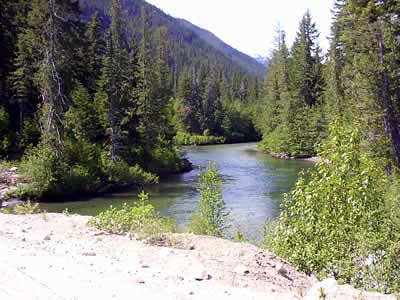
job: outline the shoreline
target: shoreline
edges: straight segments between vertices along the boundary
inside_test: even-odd
[[[18,173],[18,167],[11,167],[0,171],[0,208],[11,208],[18,204],[22,204],[29,200],[36,202],[45,203],[57,202],[61,203],[71,199],[72,198],[76,201],[88,200],[93,198],[118,192],[131,191],[135,190],[140,191],[140,189],[147,185],[130,184],[117,184],[104,182],[101,188],[95,191],[81,192],[74,194],[68,194],[42,197],[38,199],[27,199],[7,198],[7,193],[14,191],[20,187],[29,183],[22,181]],[[183,158],[183,166],[181,170],[177,172],[164,173],[157,175],[159,178],[163,178],[169,175],[182,174],[193,170],[194,166],[187,158]],[[157,183],[149,183],[148,185],[159,184]]]

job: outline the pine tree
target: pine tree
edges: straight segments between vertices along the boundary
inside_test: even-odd
[[[123,155],[126,150],[122,142],[121,122],[122,118],[122,108],[121,104],[129,97],[129,90],[126,79],[127,77],[128,56],[125,32],[125,15],[119,0],[114,0],[110,9],[111,23],[108,32],[106,55],[104,59],[101,79],[98,83],[98,87],[95,98],[96,105],[100,118],[101,122],[109,137],[111,152],[111,160],[114,163],[123,158]]]
[[[316,146],[321,141],[324,131],[324,125],[323,116],[320,109],[313,107],[322,105],[322,94],[324,87],[324,83],[322,73],[322,60],[320,56],[320,49],[317,42],[319,34],[308,10],[300,21],[299,30],[291,50],[291,56],[289,66],[289,80],[290,84],[289,89],[290,94],[289,101],[286,112],[286,117],[288,121],[288,131],[289,135],[288,144],[288,152],[294,156],[308,156],[316,154]],[[319,135],[309,134],[312,132],[320,132]],[[319,121],[310,122],[310,120],[319,120]]]
[[[203,96],[202,103],[202,116],[201,120],[203,120],[202,129],[210,135],[219,136],[221,133],[221,126],[223,117],[220,88],[218,79],[216,76],[217,71],[212,69],[208,75],[206,80],[206,84]]]
[[[260,103],[263,105],[260,109],[262,110],[263,114],[257,114],[257,123],[263,134],[263,138],[262,149],[275,153],[284,152],[288,152],[287,143],[290,134],[287,131],[288,123],[294,121],[287,116],[289,109],[290,100],[289,93],[289,52],[285,40],[285,32],[279,27],[276,32],[276,39],[275,48],[272,52],[269,62],[269,67],[266,76],[264,90],[264,97]]]
[[[378,156],[386,156],[398,167],[400,156],[400,141],[398,108],[399,104],[399,78],[397,74],[399,59],[399,29],[397,25],[399,6],[397,2],[353,1],[337,1],[338,12],[335,24],[342,31],[337,41],[341,48],[343,69],[340,78],[346,110],[344,112],[345,118],[358,120],[369,149]],[[390,174],[390,164],[388,164],[388,174]]]
[[[106,50],[106,43],[103,31],[101,19],[98,12],[95,12],[92,16],[92,18],[88,26],[86,33],[86,37],[88,45],[88,52],[86,56],[88,61],[87,65],[89,81],[88,85],[91,90],[94,91],[96,87],[96,82],[100,79],[101,75],[101,71],[103,60]]]
[[[153,90],[152,90],[155,79],[153,60],[151,50],[152,49],[151,42],[151,34],[149,30],[149,18],[144,7],[141,14],[142,20],[142,38],[139,49],[138,88],[138,104],[139,126],[139,130],[145,147],[150,148],[159,133],[157,123],[159,120],[159,115],[160,113],[159,108],[153,96]]]
[[[169,71],[167,52],[168,52],[167,35],[167,27],[161,27],[156,30],[155,36],[155,40],[157,47],[156,59],[155,68],[155,80],[153,88],[154,92],[153,95],[155,104],[158,108],[158,134],[165,136],[171,136],[171,128],[168,128],[169,120],[167,120],[167,110],[168,104],[172,95],[172,88],[170,82],[170,69]]]
[[[195,94],[196,88],[194,84],[195,81],[192,76],[193,72],[189,69],[182,72],[179,79],[178,90],[178,96],[181,102],[182,102],[182,106],[178,108],[178,112],[180,119],[184,126],[184,131],[195,134],[200,134],[201,132],[198,114],[199,114],[199,103],[197,103],[197,99]]]
[[[34,32],[40,47],[38,66],[38,70],[35,76],[35,83],[38,87],[40,93],[41,103],[41,116],[40,121],[42,134],[41,138],[44,143],[49,145],[57,152],[61,151],[63,143],[63,136],[64,130],[63,123],[63,119],[68,103],[68,88],[72,86],[70,74],[73,49],[70,43],[76,22],[79,18],[79,9],[77,2],[51,0],[47,1],[41,0],[35,0],[32,4],[32,9],[29,15],[28,21]]]

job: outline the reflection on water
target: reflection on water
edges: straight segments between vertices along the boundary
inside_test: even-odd
[[[290,190],[294,185],[298,172],[302,169],[311,167],[312,163],[306,161],[280,160],[255,151],[257,145],[253,143],[242,144],[195,147],[185,147],[187,157],[196,166],[206,166],[209,160],[216,162],[223,182],[223,197],[231,214],[232,219],[238,228],[254,235],[266,219],[275,219],[279,214],[279,208],[284,193]],[[157,185],[144,188],[150,195],[151,202],[161,215],[174,217],[181,229],[187,225],[199,199],[197,191],[198,168],[188,173],[170,176]],[[54,212],[60,212],[67,207],[69,212],[87,215],[95,215],[113,205],[115,207],[120,207],[123,203],[137,200],[137,191],[116,193],[86,201],[46,204],[42,204],[42,208]]]

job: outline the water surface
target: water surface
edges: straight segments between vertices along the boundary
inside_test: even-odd
[[[295,160],[280,160],[255,151],[256,143],[193,147],[184,148],[188,158],[196,167],[191,172],[169,176],[161,181],[158,185],[144,188],[150,195],[150,201],[161,215],[174,217],[181,229],[187,225],[199,199],[199,195],[197,191],[198,171],[198,166],[206,166],[209,160],[216,162],[223,181],[223,197],[231,214],[234,227],[254,236],[266,219],[276,219],[279,215],[279,208],[284,193],[289,191],[294,185],[299,171],[312,166],[311,162]],[[116,193],[83,201],[45,204],[41,205],[44,210],[55,212],[60,212],[66,208],[72,213],[87,215],[95,215],[113,205],[115,207],[119,207],[125,202],[137,201],[137,190],[132,192]]]

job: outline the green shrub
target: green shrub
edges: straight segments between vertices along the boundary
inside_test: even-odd
[[[145,158],[145,162],[144,167],[151,172],[161,175],[166,174],[177,173],[183,170],[185,165],[179,150],[175,147],[173,143],[164,136],[160,134],[151,149],[147,151],[147,158]]]
[[[24,187],[25,191],[32,197],[41,197],[47,194],[55,193],[59,188],[59,184],[65,173],[68,168],[62,157],[57,157],[56,153],[49,145],[39,144],[38,146],[28,151],[21,162],[20,167],[21,174],[24,179],[32,183],[29,185]]]
[[[226,142],[225,138],[220,136],[200,135],[192,135],[188,133],[180,131],[179,131],[174,138],[174,142],[178,145],[205,145],[218,144],[222,144]],[[204,133],[208,134],[208,131]]]
[[[90,173],[88,169],[83,166],[79,165],[75,165],[66,170],[66,173],[63,179],[62,189],[62,193],[67,194],[75,194],[81,192],[90,192],[95,190],[100,185],[100,181],[96,178],[94,174]]]
[[[29,199],[28,201],[22,204],[17,205],[14,207],[10,209],[2,209],[3,213],[7,213],[19,215],[30,214],[36,214],[41,213],[41,210],[39,208],[39,203],[35,203],[33,204]]]
[[[321,160],[311,172],[309,181],[305,182],[305,177],[302,172],[294,189],[285,196],[278,226],[271,231],[272,237],[266,239],[271,241],[268,246],[279,255],[283,256],[308,274],[315,274],[320,278],[333,276],[342,282],[351,283],[356,286],[377,289],[388,292],[398,289],[400,277],[399,266],[399,228],[390,230],[387,228],[394,228],[393,219],[385,205],[384,197],[387,185],[387,181],[383,167],[384,163],[375,161],[362,152],[360,145],[360,138],[357,130],[341,127],[334,123],[330,129],[330,135],[320,154]]]
[[[158,177],[151,173],[144,171],[141,167],[137,165],[130,167],[127,163],[123,161],[118,162],[113,164],[112,162],[108,163],[105,168],[105,173],[107,176],[107,181],[114,184],[121,185],[140,185],[154,183],[158,182]]]
[[[228,221],[229,213],[227,210],[226,205],[222,197],[221,180],[215,163],[209,162],[204,172],[201,168],[200,170],[199,177],[199,187],[200,199],[197,205],[197,211],[193,216],[189,227],[189,231],[198,234],[221,237],[225,235],[229,227]]]
[[[139,202],[129,205],[125,203],[121,209],[110,207],[110,209],[103,212],[94,218],[89,220],[89,225],[94,226],[99,229],[108,231],[108,232],[117,234],[130,233],[135,233],[138,238],[153,238],[163,233],[172,232],[175,230],[175,226],[171,220],[167,218],[162,218],[158,216],[153,206],[148,203],[148,194],[143,192],[138,195],[139,199]]]
[[[287,129],[284,125],[280,125],[276,127],[274,131],[265,136],[258,146],[260,150],[268,152],[273,154],[284,153],[288,150],[287,147],[285,138],[287,134]]]

